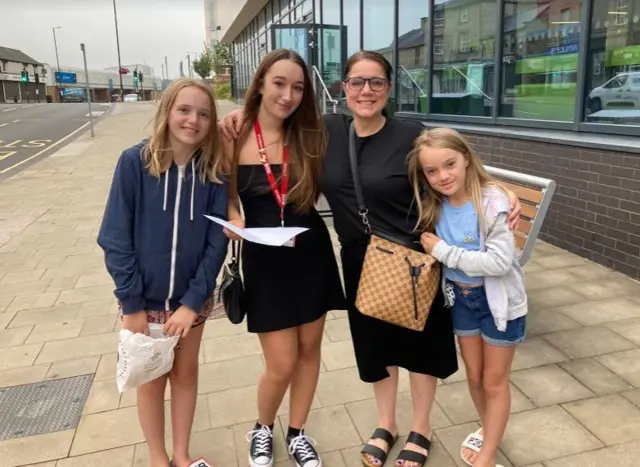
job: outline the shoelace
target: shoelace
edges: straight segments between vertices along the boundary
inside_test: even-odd
[[[315,440],[308,436],[303,434],[301,434],[293,438],[292,438],[289,444],[289,454],[294,455],[292,454],[297,453],[300,461],[305,462],[308,460],[317,458],[317,454],[313,448],[316,444]]]
[[[253,430],[247,433],[246,438],[247,442],[252,442],[255,438],[255,446],[254,455],[262,455],[271,456],[270,446],[269,448],[270,441],[273,437],[271,429],[267,426],[263,426],[257,430]]]

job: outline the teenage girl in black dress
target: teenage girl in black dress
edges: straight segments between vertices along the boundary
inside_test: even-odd
[[[290,50],[280,49],[265,55],[245,97],[244,122],[235,150],[233,143],[226,141],[225,149],[227,164],[232,174],[228,214],[230,222],[240,227],[304,227],[310,229],[295,237],[293,246],[274,247],[244,242],[242,256],[248,330],[258,334],[266,363],[266,369],[258,383],[258,419],[254,429],[247,435],[250,442],[249,462],[251,467],[270,467],[273,463],[273,424],[285,392],[290,387],[289,427],[286,440],[291,455],[299,467],[321,467],[321,461],[313,446],[315,442],[304,434],[303,429],[314,395],[320,370],[320,351],[326,311],[346,308],[344,294],[328,229],[314,206],[319,194],[319,178],[325,144],[325,133],[306,65],[299,55]],[[244,212],[244,221],[238,207],[238,195]],[[237,239],[231,232],[225,231],[230,238]]]

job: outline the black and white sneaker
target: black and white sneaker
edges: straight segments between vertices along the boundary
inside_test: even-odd
[[[249,467],[272,467],[274,462],[273,449],[273,433],[269,426],[263,425],[256,425],[255,429],[246,434],[246,438],[249,443],[250,441],[249,460]]]
[[[291,437],[287,439],[288,449],[290,455],[293,459],[298,467],[322,467],[322,462],[314,447],[316,443],[312,438],[305,435],[302,430],[299,435]]]

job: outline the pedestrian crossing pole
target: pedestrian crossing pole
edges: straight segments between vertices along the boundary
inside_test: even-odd
[[[94,131],[92,115],[91,101],[89,79],[88,74],[88,70],[86,56],[85,44],[81,42],[80,46],[83,56],[85,76],[86,95],[88,104],[89,114],[89,120],[90,124],[91,136],[94,137]]]

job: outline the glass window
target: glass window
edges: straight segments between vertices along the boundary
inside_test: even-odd
[[[504,18],[504,31],[502,41],[502,71],[500,116],[526,119],[568,121],[574,120],[577,75],[578,71],[581,1],[551,0],[545,3],[532,3],[527,0],[515,0],[505,5]]]
[[[265,8],[266,20],[266,29],[270,28],[273,23],[273,6],[272,2],[268,2]]]
[[[434,7],[434,31],[432,88],[431,113],[480,116],[490,116],[494,102],[493,89],[495,65],[495,34],[496,30],[495,17],[498,6],[497,0],[468,0],[464,6],[448,0],[436,0]]]
[[[266,29],[265,22],[266,9],[263,9],[258,15],[258,30],[259,34],[260,34],[264,33]]]
[[[279,22],[281,13],[280,0],[271,0],[271,2],[273,6],[273,20],[274,24]]]
[[[398,90],[398,111],[427,113],[428,80],[428,63],[429,11],[429,0],[404,0],[400,2],[398,16],[398,29],[399,33],[398,42],[398,65],[396,81],[396,86]],[[439,54],[436,45],[438,39],[434,43],[434,54]],[[440,54],[442,54],[442,41],[440,37]]]
[[[346,31],[347,43],[346,48],[348,57],[361,49],[360,38],[360,1],[343,1],[343,20]],[[326,18],[323,22],[327,23]]]
[[[392,54],[394,39],[394,27],[393,23],[394,13],[394,0],[363,0],[363,49],[377,51],[381,53],[393,64]]]
[[[322,23],[326,25],[340,25],[340,0],[322,0]],[[320,21],[318,18],[318,22]]]
[[[584,116],[586,122],[633,125],[640,125],[640,22],[639,17],[640,3],[629,0],[594,0],[593,5],[585,77]]]

